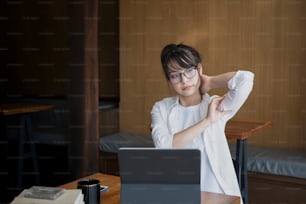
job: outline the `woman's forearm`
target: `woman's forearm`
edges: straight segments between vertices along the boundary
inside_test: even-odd
[[[203,119],[194,125],[188,128],[174,134],[172,145],[175,148],[184,146],[190,142],[197,136],[207,128],[211,123],[210,119],[205,118]]]
[[[208,108],[208,112],[205,118],[201,120],[197,123],[190,127],[175,134],[173,138],[172,146],[175,147],[180,147],[184,146],[190,142],[197,136],[201,133],[209,126],[217,121],[222,117],[227,114],[231,112],[230,110],[223,111],[221,110],[217,110],[217,108],[220,104],[224,98],[225,97],[218,97],[213,99]]]
[[[210,77],[209,84],[210,89],[222,88],[226,88],[227,86],[228,81],[237,73],[235,72],[226,72],[228,73],[219,74],[221,75],[212,76]]]

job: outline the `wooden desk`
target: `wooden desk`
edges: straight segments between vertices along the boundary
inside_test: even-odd
[[[265,128],[273,126],[271,121],[260,122],[258,121],[249,121],[235,120],[231,120],[227,122],[226,129],[225,128],[226,137],[229,139],[240,139],[238,140],[246,139],[249,137],[262,130]]]
[[[86,178],[96,179],[100,180],[101,184],[101,185],[105,185],[109,186],[109,190],[105,192],[102,193],[100,197],[100,203],[103,204],[119,204],[120,202],[120,177],[106,174],[99,173],[95,173],[95,174],[84,177],[60,186],[59,187],[67,189],[73,189],[77,188],[77,181]],[[201,195],[203,199],[202,204],[238,204],[240,203],[240,199],[236,197],[217,194],[215,193],[205,193]]]
[[[24,114],[31,113],[48,110],[53,109],[57,106],[53,105],[47,104],[38,104],[20,103],[8,103],[6,104],[0,104],[0,114],[4,115],[4,116],[20,114]]]
[[[0,104],[0,116],[2,119],[3,124],[5,120],[4,117],[15,115],[20,115],[19,124],[20,125],[18,143],[19,143],[18,154],[18,172],[17,187],[22,189],[23,160],[28,153],[33,162],[34,171],[36,172],[36,183],[38,184],[40,183],[39,178],[39,170],[36,155],[36,151],[35,146],[32,141],[31,130],[31,119],[30,115],[31,113],[53,109],[56,107],[55,105],[43,104],[16,103],[8,103],[4,104]],[[24,150],[24,146],[27,141],[30,146],[30,152],[25,154]],[[2,124],[4,129],[6,128],[6,125]]]
[[[263,122],[253,121],[229,120],[227,124],[225,131],[226,136],[228,140],[236,139],[236,157],[234,160],[234,164],[243,200],[244,204],[248,204],[248,185],[247,164],[247,141],[248,137],[252,136],[256,133],[268,127],[272,127],[272,122],[270,121]]]

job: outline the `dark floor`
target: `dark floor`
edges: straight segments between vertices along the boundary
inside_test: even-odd
[[[281,176],[269,175],[259,174],[255,174],[249,173],[249,186],[248,190],[249,194],[249,204],[306,204],[306,179],[300,179]]]
[[[64,183],[69,181],[68,163],[67,156],[67,147],[63,146],[45,145],[40,144],[36,145],[36,149],[38,157],[39,174],[35,174],[33,171],[33,164],[30,158],[24,160],[24,170],[22,184],[21,188],[17,188],[17,145],[13,141],[8,144],[2,144],[1,155],[1,181],[0,192],[1,190],[0,203],[2,204],[11,202],[15,196],[19,194],[24,188],[28,188],[34,185],[51,186],[57,186]],[[39,175],[39,183],[36,182],[36,175]]]

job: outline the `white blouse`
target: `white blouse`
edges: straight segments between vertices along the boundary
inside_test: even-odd
[[[225,194],[230,195],[241,196],[239,187],[231,156],[225,135],[225,126],[227,121],[233,117],[246,100],[252,89],[254,78],[254,73],[247,71],[237,71],[234,77],[228,81],[228,87],[229,91],[225,94],[225,98],[220,105],[221,110],[231,110],[231,113],[225,115],[219,120],[205,129],[206,130],[185,147],[189,147],[201,149],[202,154],[201,163],[201,189],[205,191],[222,192]],[[189,126],[196,121],[198,121],[207,114],[208,105],[215,96],[210,96],[206,93],[198,107],[191,115],[189,112],[187,117],[181,113],[182,106],[180,106],[178,96],[165,98],[155,103],[151,112],[152,121],[151,125],[152,131],[152,136],[154,143],[157,148],[172,148],[173,135],[177,132]],[[216,181],[218,183],[211,188],[204,183],[212,183]],[[206,177],[210,177],[208,182],[206,181]],[[190,109],[194,108],[192,105]]]
[[[218,183],[210,165],[205,149],[203,137],[201,137],[201,134],[195,138],[188,144],[183,147],[184,148],[196,148],[200,150],[201,152],[201,191],[219,193],[223,194],[224,193],[222,189]],[[178,105],[178,119],[177,117],[178,126],[181,127],[181,130],[185,129],[193,125],[199,121],[202,117],[200,114],[200,104],[197,105],[185,107],[180,105]]]

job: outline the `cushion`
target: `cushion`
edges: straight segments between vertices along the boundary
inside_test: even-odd
[[[115,153],[117,153],[120,147],[154,147],[154,144],[152,139],[151,136],[142,134],[138,134],[125,132],[120,132],[106,136],[100,137],[99,143],[99,147],[100,151]]]
[[[262,173],[272,174],[285,176],[289,176],[299,178],[306,178],[306,151],[300,150],[295,150],[279,148],[271,147],[265,147],[253,145],[248,145],[248,162],[247,167],[248,171]],[[233,158],[235,158],[235,144],[230,144],[231,153]]]

